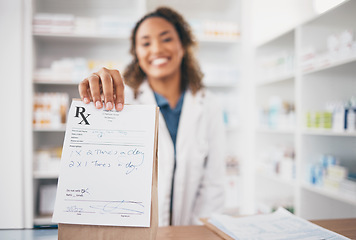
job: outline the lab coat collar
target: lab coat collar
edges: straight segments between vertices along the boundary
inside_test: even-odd
[[[157,105],[154,95],[153,91],[149,85],[148,81],[146,80],[144,80],[141,84],[138,90],[138,94],[139,94],[138,98],[141,104],[152,104]]]

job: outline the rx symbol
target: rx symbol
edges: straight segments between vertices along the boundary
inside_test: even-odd
[[[85,115],[84,112],[85,112],[85,108],[83,107],[76,107],[76,112],[75,117],[83,119],[78,123],[81,124],[90,125],[87,119],[88,119],[88,117],[92,114],[89,114]]]

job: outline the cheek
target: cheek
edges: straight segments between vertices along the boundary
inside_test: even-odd
[[[182,61],[184,54],[184,50],[180,44],[178,47],[177,45],[176,51],[177,53],[177,57],[180,63]]]
[[[137,50],[136,48],[136,56],[138,60],[139,65],[142,67],[144,64],[145,66],[145,51],[142,51],[142,50],[138,48]]]
[[[138,47],[136,50],[136,55],[138,60],[140,61],[143,57],[143,53]]]

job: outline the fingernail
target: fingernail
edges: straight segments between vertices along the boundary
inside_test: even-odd
[[[120,111],[123,109],[123,104],[122,103],[118,103],[117,106],[117,110]]]
[[[107,102],[106,104],[106,108],[107,110],[111,110],[113,106],[111,102]]]
[[[96,101],[96,108],[101,108],[101,102],[100,101]]]
[[[84,103],[88,104],[90,102],[88,98],[84,98]]]

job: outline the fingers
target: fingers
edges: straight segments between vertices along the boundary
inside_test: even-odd
[[[78,87],[80,96],[83,102],[88,103],[90,102],[90,99],[92,99],[95,105],[95,107],[99,109],[103,107],[102,101],[106,102],[105,103],[105,108],[109,110],[113,109],[115,103],[116,110],[121,111],[124,105],[124,85],[119,70],[110,70],[105,68],[101,68],[98,72],[93,74],[81,82]]]
[[[81,98],[83,102],[87,104],[90,103],[90,95],[88,89],[89,91],[89,82],[88,78],[87,78],[83,80],[78,86],[79,93]]]
[[[109,70],[103,68],[97,73],[99,74],[102,86],[102,93],[104,98],[105,106],[106,109],[109,110],[113,109],[114,103],[114,97],[113,82],[112,77],[110,74]]]
[[[116,110],[120,111],[123,109],[124,103],[124,84],[119,71],[117,70],[109,70],[110,74],[112,78],[113,87],[114,97],[114,101],[116,109]]]
[[[92,74],[92,75],[88,77],[89,84],[89,88],[92,98],[93,101],[95,105],[95,107],[99,109],[102,108],[101,93],[101,83],[100,76],[97,74]]]

